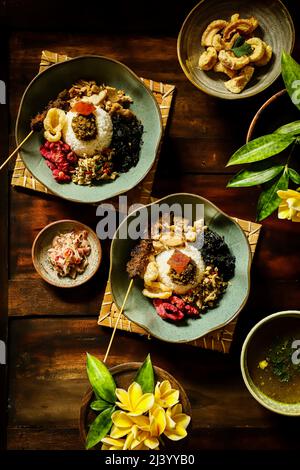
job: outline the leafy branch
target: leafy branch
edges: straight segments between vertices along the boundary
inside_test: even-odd
[[[90,449],[99,443],[109,432],[112,426],[112,415],[116,409],[117,405],[116,403],[117,399],[115,393],[116,389],[116,385],[113,377],[105,364],[94,356],[87,353],[87,374],[96,398],[90,405],[91,409],[96,412],[100,412],[93,422],[90,425],[86,441],[86,449]],[[134,381],[141,386],[143,393],[153,393],[155,385],[154,371],[150,356],[149,354],[137,372]]]
[[[288,190],[290,180],[294,183],[300,185],[300,174],[294,169],[289,167],[290,162],[295,149],[300,143],[300,120],[286,124],[280,127],[273,132],[250,141],[235,152],[226,165],[229,166],[245,164],[249,166],[237,173],[230,181],[227,186],[228,188],[249,187],[263,185],[257,208],[257,220],[262,221],[272,214],[279,206],[281,201],[277,194],[278,190]],[[300,65],[291,58],[291,56],[283,52],[282,57],[282,75],[289,95],[293,103],[300,109],[300,91],[298,87],[300,86]],[[279,155],[291,146],[291,150],[285,161],[280,164],[276,164],[272,161],[272,157]],[[299,100],[296,99],[299,94]]]

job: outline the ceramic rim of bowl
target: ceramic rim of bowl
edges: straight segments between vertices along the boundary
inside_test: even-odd
[[[246,139],[246,143],[248,143],[252,139],[256,124],[264,110],[268,108],[271,104],[282,96],[284,96],[287,92],[286,88],[280,91],[271,96],[259,109],[256,113],[251,122],[248,131]]]
[[[229,319],[216,327],[212,328],[202,335],[188,340],[189,342],[194,341],[211,333],[219,329],[224,327],[233,321],[239,314],[245,306],[248,300],[250,293],[250,283],[251,285],[250,275],[252,260],[252,256],[248,240],[244,232],[235,220],[206,198],[192,193],[173,193],[166,196],[144,206],[144,209],[149,207],[155,204],[159,204],[165,200],[175,196],[189,196],[198,198],[210,205],[225,217],[231,221],[242,233],[246,241],[249,253],[247,271],[247,292],[243,301],[240,306]],[[136,324],[142,328],[153,337],[165,342],[175,344],[186,344],[186,340],[175,341],[163,339],[159,336],[150,331],[148,327],[141,323],[136,322]],[[141,209],[137,209],[128,215],[120,224],[113,238],[110,249],[110,260],[112,260],[113,252],[113,246],[116,234],[122,225],[126,223],[128,217],[133,215]],[[113,290],[111,286],[111,290],[114,302],[119,310],[121,306],[116,301]],[[112,263],[110,262],[109,278],[111,278],[112,268]],[[123,312],[126,317],[126,307]],[[127,318],[131,321],[133,320]]]
[[[241,352],[240,359],[240,363],[241,373],[245,384],[248,390],[255,400],[261,404],[262,406],[275,413],[280,415],[298,417],[300,416],[300,404],[291,404],[282,402],[278,402],[266,395],[266,397],[269,401],[274,403],[274,406],[270,405],[268,402],[263,400],[255,391],[251,384],[252,383],[254,387],[260,390],[253,382],[247,367],[247,354],[249,345],[254,335],[264,324],[271,323],[273,319],[279,318],[299,316],[299,322],[300,320],[300,310],[286,310],[284,311],[277,312],[266,317],[261,320],[256,324],[253,327],[247,335],[244,341]],[[299,410],[295,412],[288,411],[288,407],[295,406],[299,406]],[[282,406],[286,406],[286,410],[276,408],[276,402]]]
[[[87,282],[95,275],[99,268],[102,260],[102,249],[100,241],[95,232],[90,227],[83,223],[76,220],[70,219],[64,219],[52,222],[44,227],[36,236],[33,242],[31,252],[32,260],[34,267],[36,271],[43,280],[49,284],[61,288],[73,288],[78,287],[83,284]],[[59,282],[56,283],[50,279],[45,277],[40,269],[39,265],[36,261],[36,255],[35,257],[36,250],[36,246],[38,241],[49,228],[58,225],[58,226],[63,223],[68,223],[81,226],[85,230],[92,235],[96,242],[97,246],[98,258],[96,266],[94,271],[87,278],[83,278],[82,281],[74,285],[71,284],[62,286]]]
[[[158,139],[154,153],[155,156],[149,169],[140,177],[136,183],[127,187],[125,191],[122,190],[115,193],[109,197],[116,197],[129,191],[137,186],[149,173],[153,167],[159,150],[163,135],[163,122],[160,108],[153,94],[150,90],[136,74],[125,64],[117,60],[101,55],[81,55],[67,60],[65,61],[56,63],[39,73],[33,78],[27,86],[22,96],[18,111],[15,127],[15,137],[16,145],[18,146],[20,142],[18,140],[18,132],[19,120],[24,99],[28,91],[35,81],[48,72],[54,67],[65,65],[69,62],[77,61],[81,59],[92,58],[96,58],[106,60],[117,64],[127,71],[144,89],[151,98],[157,110],[160,130]],[[104,200],[98,200],[90,202],[87,202],[73,198],[68,198],[63,196],[52,189],[51,188],[51,193],[62,199],[69,200],[73,202],[85,204],[94,204],[102,202]],[[46,184],[37,177],[33,177],[41,184],[49,189]],[[20,155],[24,164],[28,171],[29,171],[21,155],[21,148],[20,151]]]
[[[177,54],[180,65],[184,73],[190,82],[200,90],[208,95],[221,99],[226,100],[235,100],[248,99],[259,94],[264,91],[268,88],[277,80],[280,75],[280,71],[277,75],[271,82],[267,84],[258,91],[254,91],[246,97],[242,93],[238,94],[229,94],[225,96],[220,96],[216,93],[209,90],[195,81],[189,72],[182,59],[181,54],[181,43],[184,30],[190,18],[198,7],[208,0],[202,0],[197,4],[196,4],[188,14],[185,19],[181,27],[177,40]],[[281,6],[283,8],[290,19],[290,23],[292,30],[292,41],[290,51],[290,54],[293,50],[295,45],[295,37],[296,35],[294,23],[290,13],[285,4],[283,4],[281,0],[276,0]]]

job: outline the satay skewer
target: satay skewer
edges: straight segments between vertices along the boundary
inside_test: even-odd
[[[1,165],[0,168],[0,172],[10,160],[18,151],[31,136],[32,135],[34,131],[32,129],[27,136],[24,139],[16,148],[9,156]]]
[[[116,331],[118,324],[125,307],[127,300],[133,284],[134,279],[132,278],[130,282],[126,293],[124,298],[123,303],[120,310],[111,336],[109,344],[107,348],[103,362],[105,363],[109,354],[113,341]]]
[[[31,130],[27,136],[24,139],[17,147],[1,165],[0,172],[10,160],[18,151],[31,136],[35,131],[40,132],[43,128],[43,122],[46,116],[49,109],[53,107],[60,109],[69,110],[70,106],[68,101],[70,97],[68,90],[64,90],[60,92],[55,100],[51,100],[42,112],[38,113],[31,121]]]

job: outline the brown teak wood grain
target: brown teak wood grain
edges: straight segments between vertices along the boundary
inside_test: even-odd
[[[64,218],[74,218],[88,224],[94,229],[97,223],[95,207],[87,207],[84,211],[77,205],[48,196],[38,195],[19,190],[11,190],[6,200],[10,213],[8,290],[10,323],[9,334],[9,396],[8,449],[82,449],[77,425],[81,399],[88,385],[85,369],[85,351],[103,357],[112,331],[97,326],[97,317],[108,273],[109,243],[103,243],[104,253],[102,268],[93,280],[73,293],[62,291],[45,284],[37,275],[31,263],[31,245],[38,231],[51,221]],[[179,26],[195,1],[181,2],[185,6],[174,6],[171,16],[175,20],[171,23],[165,6],[160,7],[165,20],[152,21],[153,15],[147,18],[132,10],[133,17],[120,26],[120,34],[103,31],[91,18],[91,26],[87,31],[51,32],[52,27],[58,29],[48,18],[43,21],[42,12],[35,12],[36,23],[28,18],[24,23],[12,14],[12,8],[21,2],[12,1],[8,6],[12,31],[10,37],[10,87],[11,149],[14,145],[13,128],[22,93],[37,71],[41,50],[46,49],[71,55],[90,54],[106,55],[123,61],[139,75],[177,85],[177,94],[156,175],[153,194],[157,197],[180,191],[193,192],[209,199],[230,215],[254,221],[259,189],[227,190],[226,185],[232,170],[224,167],[231,153],[244,143],[250,121],[261,104],[284,85],[280,79],[269,89],[253,99],[236,103],[220,101],[205,95],[192,86],[183,73],[177,60],[176,41]],[[156,365],[167,370],[179,380],[186,389],[192,405],[193,430],[187,442],[189,449],[217,451],[223,449],[258,450],[297,449],[297,423],[272,414],[256,403],[243,384],[239,368],[239,355],[242,341],[252,325],[262,317],[272,312],[300,306],[300,290],[299,245],[300,225],[278,221],[275,215],[263,223],[262,233],[252,267],[252,285],[250,298],[239,319],[231,354],[226,356],[186,346],[168,344],[146,338],[118,332],[109,359],[109,365],[143,360],[149,351]],[[293,2],[287,2],[298,26],[299,15]],[[294,57],[299,60],[300,45],[298,37]],[[49,30],[38,32],[37,23],[41,27],[45,24]],[[33,2],[27,2],[27,14],[33,7]],[[48,11],[50,2],[45,2]]]

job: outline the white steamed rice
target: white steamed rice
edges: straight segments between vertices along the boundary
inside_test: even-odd
[[[96,138],[88,141],[79,140],[76,136],[72,128],[72,120],[78,113],[70,111],[66,113],[66,123],[63,130],[63,136],[64,140],[78,156],[83,157],[88,156],[92,156],[104,149],[110,146],[112,137],[113,129],[112,121],[110,115],[100,107],[97,107],[94,113],[96,118],[97,132]]]
[[[195,263],[197,267],[196,278],[196,283],[187,285],[185,286],[177,284],[173,282],[169,275],[170,266],[168,262],[175,250],[173,249],[164,251],[158,255],[157,254],[156,261],[158,266],[159,276],[160,281],[170,288],[175,293],[180,295],[184,294],[199,284],[202,278],[205,269],[205,265],[200,253],[195,247],[191,246],[187,246],[186,248],[180,249],[182,253],[190,257]]]

